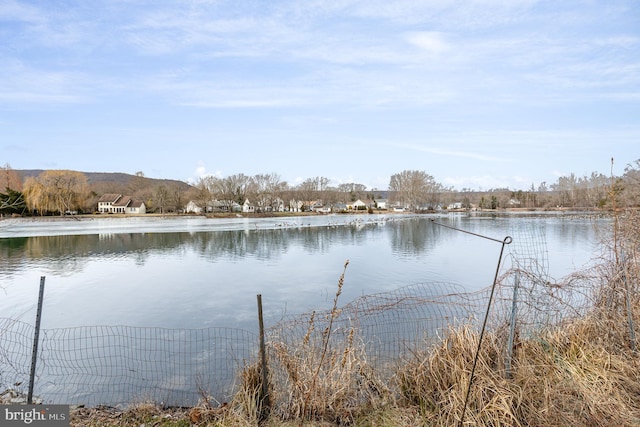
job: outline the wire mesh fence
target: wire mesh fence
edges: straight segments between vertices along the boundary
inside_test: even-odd
[[[168,406],[192,406],[205,396],[224,403],[232,398],[240,369],[258,361],[259,336],[252,332],[234,328],[171,329],[116,326],[89,326],[72,328],[41,330],[34,394],[47,403],[98,405],[127,405],[140,401],[153,401]],[[490,288],[468,293],[458,285],[444,282],[429,282],[401,287],[393,291],[362,296],[332,311],[316,312],[287,317],[266,329],[267,344],[273,349],[281,344],[293,348],[312,339],[321,340],[328,338],[336,344],[356,339],[361,343],[368,364],[383,377],[389,378],[403,358],[439,342],[451,327],[464,324],[480,328],[490,300]],[[544,228],[529,227],[509,230],[512,242],[500,268],[493,303],[487,319],[488,329],[511,329],[511,334],[528,334],[584,314],[598,297],[590,274],[579,273],[557,282],[549,277]],[[28,381],[34,331],[32,325],[9,319],[0,319],[0,388],[25,392]],[[509,356],[511,342],[505,345],[505,358]]]
[[[232,392],[237,369],[245,362],[255,357],[257,337],[254,333],[240,329],[224,328],[190,329],[171,329],[116,326],[90,326],[42,330],[36,374],[35,394],[46,402],[55,403],[95,405],[126,405],[137,402],[152,401],[169,406],[194,406],[203,396],[226,402]],[[24,392],[28,381],[34,331],[33,326],[8,319],[0,319],[2,346],[0,357],[0,377],[5,386]]]
[[[448,328],[456,323],[471,321],[478,318],[488,299],[488,291],[484,290],[476,293],[463,293],[458,285],[442,282],[431,282],[411,285],[388,292],[362,296],[341,307],[335,316],[330,310],[319,312],[309,313],[287,317],[267,330],[270,342],[282,342],[292,347],[301,342],[312,331],[322,333],[332,324],[332,339],[337,342],[342,340],[355,329],[359,340],[363,343],[369,364],[380,371],[392,370],[394,365],[405,353],[410,352],[418,346],[436,342]]]

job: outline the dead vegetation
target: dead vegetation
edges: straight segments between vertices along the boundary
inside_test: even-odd
[[[504,367],[500,366],[502,343],[501,337],[491,334],[486,336],[479,357],[468,407],[464,419],[470,425],[551,426],[579,425],[584,426],[625,426],[640,425],[640,358],[623,342],[613,343],[607,339],[612,337],[610,326],[624,324],[624,319],[601,318],[602,314],[595,312],[588,317],[517,342],[510,379],[506,377]],[[451,331],[442,344],[432,351],[419,354],[399,370],[398,379],[405,404],[419,408],[427,425],[440,426],[457,425],[462,417],[462,409],[469,378],[469,368],[477,344],[478,334],[465,327]]]

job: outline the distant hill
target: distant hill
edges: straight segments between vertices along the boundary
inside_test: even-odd
[[[142,185],[146,187],[157,187],[161,185],[168,187],[178,187],[185,191],[193,187],[187,183],[177,180],[149,178],[124,173],[112,172],[83,172],[87,178],[88,183],[91,190],[99,194],[110,192],[123,193],[127,193],[134,179],[139,180]],[[23,183],[27,178],[39,176],[44,170],[34,169],[36,170],[15,170],[19,175]]]

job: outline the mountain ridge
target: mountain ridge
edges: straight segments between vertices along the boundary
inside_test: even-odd
[[[82,173],[87,177],[87,181],[90,187],[108,187],[113,184],[114,192],[120,192],[121,188],[130,184],[133,179],[139,179],[147,185],[153,186],[160,185],[176,185],[186,190],[192,188],[191,185],[183,181],[172,179],[152,178],[119,172],[95,172],[73,171]],[[50,169],[14,169],[23,183],[28,177],[36,177]]]

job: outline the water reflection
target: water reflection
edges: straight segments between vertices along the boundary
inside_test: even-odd
[[[0,275],[10,276],[20,269],[26,260],[46,262],[52,274],[64,275],[70,271],[79,271],[85,266],[83,260],[135,258],[137,265],[143,265],[152,254],[168,254],[177,256],[192,251],[210,262],[237,261],[249,257],[261,260],[275,261],[293,246],[299,247],[309,254],[321,254],[329,252],[333,246],[363,246],[385,230],[391,235],[392,246],[398,254],[419,254],[431,249],[438,243],[432,226],[422,221],[399,221],[385,227],[376,225],[353,227],[341,225],[284,229],[229,230],[225,231],[156,233],[126,233],[24,237],[0,239],[0,252],[4,266]]]
[[[152,226],[139,224],[140,232],[111,228],[107,232],[45,236],[41,229],[31,237],[0,238],[0,287],[6,295],[0,302],[0,311],[22,313],[34,306],[39,275],[47,275],[48,303],[52,307],[45,317],[51,327],[118,323],[130,325],[173,327],[230,326],[254,328],[255,294],[264,294],[267,314],[276,319],[284,314],[329,307],[345,260],[350,259],[342,300],[345,304],[361,295],[389,291],[408,285],[433,281],[455,283],[468,290],[478,290],[491,284],[500,248],[496,243],[435,225],[428,216],[399,216],[393,220],[361,218],[319,217],[314,225],[300,220],[277,221],[273,219],[229,221],[230,229],[203,223],[188,226],[162,222],[158,232],[152,232]],[[557,277],[570,272],[587,262],[593,255],[595,234],[592,220],[578,219],[515,217],[471,217],[454,215],[438,218],[442,223],[499,239],[514,234],[513,254],[541,266],[541,270]]]
[[[393,253],[400,257],[408,257],[412,258],[416,255],[426,255],[433,251],[440,240],[442,235],[442,228],[437,227],[430,221],[425,221],[424,218],[416,218],[400,223],[393,227],[389,227],[390,240]]]

